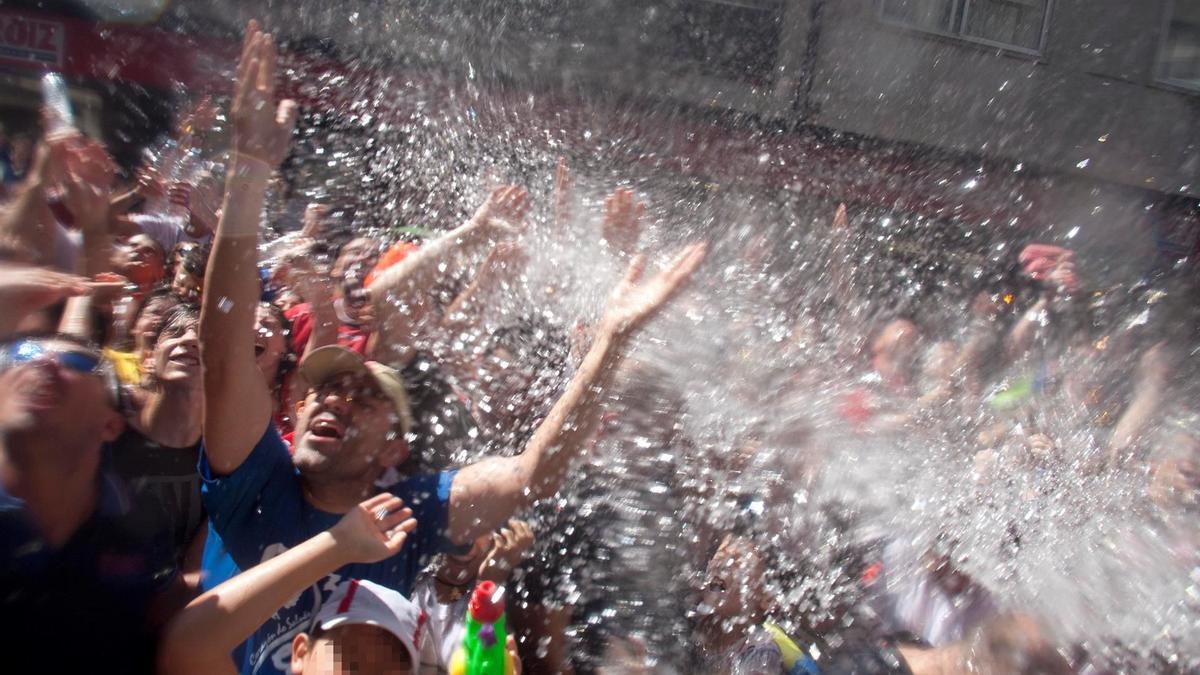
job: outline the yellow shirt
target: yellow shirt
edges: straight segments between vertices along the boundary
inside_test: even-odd
[[[113,365],[114,371],[121,384],[130,385],[137,385],[141,383],[142,375],[140,360],[135,352],[127,352],[104,348],[102,353]]]

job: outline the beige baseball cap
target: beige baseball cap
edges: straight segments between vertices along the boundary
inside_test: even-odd
[[[345,374],[361,374],[370,375],[382,392],[391,400],[396,411],[401,417],[402,432],[407,435],[412,428],[411,409],[403,379],[398,371],[381,363],[367,360],[357,353],[338,345],[329,345],[312,351],[300,363],[299,370],[311,387],[316,387],[335,376]]]

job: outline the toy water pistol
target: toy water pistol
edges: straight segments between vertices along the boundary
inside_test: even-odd
[[[466,618],[466,633],[461,646],[454,652],[449,665],[449,675],[513,675],[514,665],[506,649],[507,634],[504,607],[503,588],[490,581],[481,581],[475,588],[469,603]]]

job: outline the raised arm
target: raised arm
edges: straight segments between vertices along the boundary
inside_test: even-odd
[[[461,469],[452,486],[449,524],[451,540],[462,545],[504,523],[515,511],[558,491],[572,461],[580,452],[601,413],[600,399],[605,393],[620,363],[623,351],[633,331],[668,301],[694,273],[706,255],[706,244],[686,246],[656,277],[642,283],[641,278],[646,262],[644,255],[635,257],[625,277],[611,295],[591,346],[563,395],[556,403],[521,454],[514,457],[488,459]]]
[[[1047,314],[1049,306],[1049,298],[1045,294],[1037,300],[1033,307],[1026,311],[1010,330],[1004,341],[1005,355],[1011,360],[1019,357],[1029,349],[1032,344],[1038,328],[1047,322]]]
[[[332,528],[271,559],[252,568],[196,598],[175,617],[165,632],[159,650],[159,672],[175,675],[225,673],[237,672],[229,654],[285,604],[305,589],[340,567],[357,562],[377,562],[397,553],[417,523],[399,498],[385,492],[365,501],[350,511]]]
[[[1115,464],[1125,459],[1129,448],[1137,442],[1154,421],[1159,418],[1165,403],[1173,364],[1169,348],[1164,341],[1148,348],[1140,358],[1137,370],[1134,393],[1132,398],[1115,425],[1109,440],[1109,461]]]
[[[91,293],[91,288],[83,278],[35,266],[11,263],[0,263],[0,318],[0,339],[8,338],[15,333],[22,320],[32,313],[66,298]]]
[[[237,73],[232,111],[234,131],[234,153],[226,183],[223,210],[216,230],[205,279],[200,326],[201,351],[204,368],[205,415],[204,420],[205,450],[210,465],[218,474],[230,474],[246,459],[271,419],[273,403],[267,383],[257,367],[255,358],[254,325],[261,290],[257,264],[258,231],[268,180],[285,155],[296,114],[295,103],[286,100],[274,106],[275,48],[271,37],[260,32],[255,22],[249,24]]]
[[[25,261],[40,264],[47,264],[53,260],[55,243],[58,227],[46,203],[46,189],[50,182],[51,165],[50,148],[44,141],[37,148],[31,169],[26,179],[17,189],[14,197],[6,203],[3,213],[0,217],[0,244],[14,250],[27,257]]]
[[[368,290],[374,306],[377,325],[372,358],[391,363],[404,360],[421,322],[428,290],[441,274],[440,270],[458,256],[473,257],[501,239],[521,233],[528,208],[528,195],[524,187],[504,186],[494,190],[469,221],[409,255],[399,264],[385,271],[373,280]]]
[[[109,227],[109,205],[110,188],[115,170],[115,165],[103,146],[93,140],[78,136],[65,151],[65,171],[62,181],[65,202],[83,236],[83,244],[76,271],[89,278],[111,270],[112,244],[112,234]]]

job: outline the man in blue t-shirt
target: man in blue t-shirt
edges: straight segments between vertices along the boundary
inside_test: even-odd
[[[409,416],[398,371],[335,346],[311,352],[299,371],[311,388],[301,406],[291,458],[271,424],[276,397],[256,362],[255,312],[258,305],[257,236],[268,180],[285,156],[297,108],[290,100],[274,106],[275,56],[274,42],[251,22],[244,43],[232,107],[234,153],[205,283],[200,331],[204,369],[204,449],[200,465],[211,528],[204,565],[210,586],[331,526],[342,515],[375,492],[382,475],[409,459]],[[244,673],[285,673],[291,638],[307,628],[340,579],[353,576],[409,592],[422,562],[438,551],[463,546],[503,525],[516,510],[555,493],[598,419],[601,395],[617,369],[628,337],[682,286],[704,259],[704,245],[688,246],[651,280],[641,281],[645,260],[638,256],[608,302],[589,351],[563,394],[520,455],[487,459],[459,470],[409,478],[389,487],[410,507],[419,525],[398,555],[381,563],[340,568],[283,608],[243,646],[240,664]],[[450,257],[476,257],[497,242],[521,232],[528,203],[525,189],[508,186],[496,189],[469,221],[377,276],[369,288],[377,319],[374,354],[386,353],[389,364],[402,367],[416,356],[410,346],[425,321],[429,290]]]
[[[116,377],[96,346],[69,335],[28,335],[0,340],[0,633],[7,645],[4,672],[79,672],[96,669],[98,657],[107,672],[152,672],[154,664],[154,608],[178,577],[169,537],[156,526],[160,521],[132,510],[130,496],[122,482],[106,468],[104,445],[119,436],[125,424],[118,407]],[[71,649],[63,650],[62,636],[71,636]],[[25,275],[35,278],[40,272],[31,267]],[[11,311],[21,312],[20,302]]]

